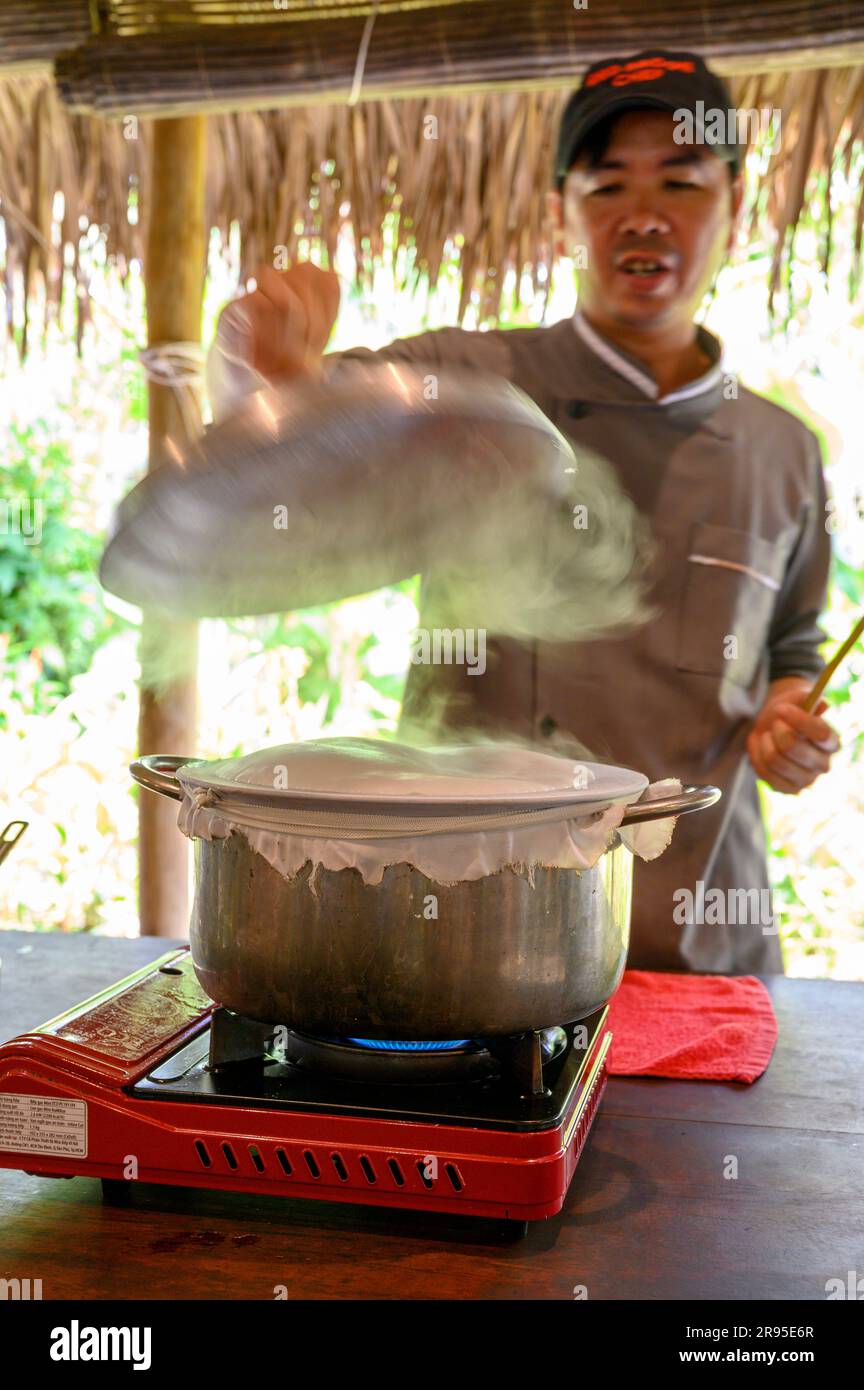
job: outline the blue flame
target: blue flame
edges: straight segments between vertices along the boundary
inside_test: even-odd
[[[465,1039],[449,1041],[399,1041],[356,1038],[352,1037],[346,1040],[353,1044],[375,1050],[397,1052],[442,1052],[460,1049],[469,1043],[471,1039]]]

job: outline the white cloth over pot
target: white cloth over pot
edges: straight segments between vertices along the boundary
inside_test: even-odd
[[[590,869],[614,842],[628,804],[641,798],[646,779],[629,771],[547,754],[521,745],[498,743],[421,749],[381,740],[325,739],[264,750],[239,759],[186,765],[177,774],[185,792],[177,823],[185,835],[215,841],[237,832],[283,876],[292,878],[307,862],[332,870],[356,867],[367,884],[378,884],[390,864],[406,863],[440,885],[478,879],[510,866],[532,879],[535,866]],[[626,827],[619,835],[632,851],[646,859],[654,858],[670,843],[674,819]],[[680,783],[666,780],[647,789],[645,797],[680,791]]]

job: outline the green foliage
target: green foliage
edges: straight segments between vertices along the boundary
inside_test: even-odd
[[[316,702],[326,695],[325,722],[331,721],[341,701],[341,683],[331,669],[329,639],[324,611],[310,610],[306,614],[289,621],[283,630],[285,644],[289,646],[301,646],[306,653],[309,663],[305,672],[298,682],[298,692],[302,703]]]
[[[103,541],[75,520],[77,497],[73,484],[70,455],[65,443],[52,436],[46,423],[40,420],[24,428],[13,425],[7,437],[7,456],[0,499],[0,631],[6,639],[4,665],[13,669],[22,658],[36,655],[43,671],[32,698],[40,712],[47,712],[69,692],[71,679],[88,668],[95,652],[119,625],[119,620],[105,610],[96,573]]]
[[[833,558],[833,581],[854,606],[864,607],[864,568],[855,568],[847,563],[835,552]]]
[[[120,353],[120,358],[126,369],[127,375],[125,385],[128,419],[137,423],[145,423],[148,417],[148,394],[145,375],[141,364],[138,344],[133,334],[127,331],[125,335],[125,343]]]
[[[238,620],[227,623],[230,630],[252,641],[254,648],[262,652],[284,647],[300,648],[306,656],[306,668],[297,683],[297,691],[301,704],[318,703],[324,697],[326,701],[322,718],[324,723],[331,722],[342,703],[347,687],[353,681],[362,681],[388,701],[401,701],[406,679],[405,672],[376,673],[369,661],[370,654],[381,645],[380,638],[373,632],[357,630],[338,645],[334,640],[334,622],[342,604],[335,602],[295,613],[283,614],[252,620]],[[384,592],[390,595],[406,595],[419,606],[420,579],[418,574],[392,584]],[[374,719],[385,720],[389,717],[385,710],[369,711]],[[279,693],[284,700],[290,696],[286,688]]]

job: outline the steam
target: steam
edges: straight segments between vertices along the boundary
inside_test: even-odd
[[[105,586],[170,623],[178,619],[290,611],[364,593],[420,571],[423,575],[421,625],[520,641],[577,642],[627,633],[654,615],[646,597],[651,546],[649,530],[606,461],[580,447],[577,455],[526,396],[494,378],[451,371],[424,376],[417,368],[345,365],[334,380],[256,394],[233,418],[213,428],[181,461],[150,476],[120,505],[117,531],[102,561]],[[495,741],[491,731],[471,727],[470,695],[447,695],[447,667],[429,667],[424,713],[407,712],[399,736],[422,746],[458,717],[460,741]],[[154,641],[142,655],[142,682],[157,693],[188,672],[189,654],[182,641]],[[587,756],[587,750],[570,738],[568,756]],[[437,405],[429,409],[429,380],[435,382]]]
[[[425,668],[425,689],[413,691],[415,698],[408,710],[403,710],[398,729],[398,742],[411,747],[432,751],[453,744],[474,748],[519,748],[529,752],[539,752],[565,759],[576,764],[614,762],[613,757],[600,755],[568,731],[558,729],[549,737],[542,740],[519,734],[510,728],[495,730],[476,721],[476,711],[469,695],[463,690],[442,689],[439,668]]]
[[[645,581],[652,545],[647,524],[621,489],[609,464],[582,448],[571,464],[573,474],[563,472],[554,489],[538,488],[534,478],[517,478],[483,501],[464,529],[464,543],[444,544],[440,568],[433,559],[424,591],[424,620],[430,626],[482,630],[499,637],[552,642],[580,641],[626,633],[653,615],[645,599]]]

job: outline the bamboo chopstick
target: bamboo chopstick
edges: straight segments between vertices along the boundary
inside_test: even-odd
[[[812,711],[835,671],[864,632],[864,616],[857,621],[847,639],[835,654],[831,661],[826,665],[806,699],[802,707],[806,711]]]

